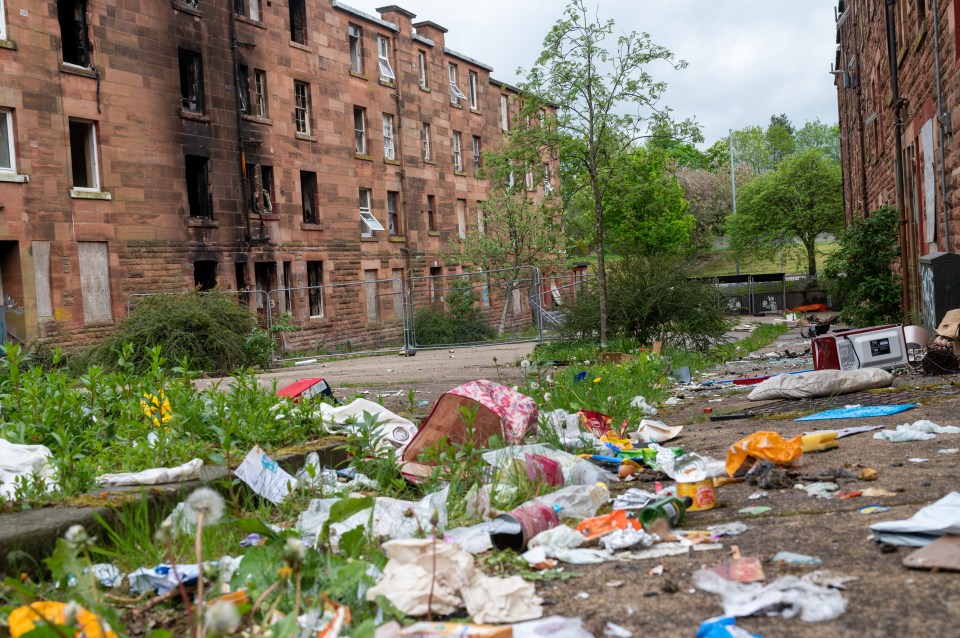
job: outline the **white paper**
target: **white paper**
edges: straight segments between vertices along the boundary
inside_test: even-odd
[[[264,452],[259,446],[255,446],[246,456],[241,464],[235,471],[235,475],[250,487],[254,492],[276,504],[281,503],[296,484],[296,479],[282,468]]]

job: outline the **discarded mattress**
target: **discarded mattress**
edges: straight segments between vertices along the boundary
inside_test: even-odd
[[[894,382],[891,372],[878,368],[865,368],[856,370],[822,370],[790,375],[777,375],[762,382],[754,388],[748,396],[750,401],[759,401],[781,399],[800,399],[841,395],[869,389],[889,387]]]
[[[440,396],[430,414],[402,453],[403,472],[411,479],[427,477],[433,468],[417,460],[420,454],[435,447],[444,439],[451,443],[463,444],[470,440],[483,446],[493,436],[500,436],[508,444],[517,444],[523,441],[524,437],[536,430],[538,416],[536,403],[533,399],[502,385],[486,380],[477,380],[462,385]],[[476,411],[470,433],[464,420],[464,411]]]
[[[0,439],[0,495],[6,500],[12,500],[16,493],[16,486],[18,481],[32,481],[33,474],[40,478],[48,490],[55,488],[54,475],[54,469],[48,460],[51,455],[51,451],[43,445],[28,445],[12,443],[4,439]]]

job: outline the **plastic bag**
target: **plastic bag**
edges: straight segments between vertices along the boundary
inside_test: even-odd
[[[609,497],[609,493],[606,487],[595,485],[585,488],[581,485],[571,485],[552,493],[537,498],[533,501],[555,508],[560,507],[558,514],[560,518],[586,519],[594,516],[600,506],[606,503]]]
[[[744,475],[758,458],[768,460],[778,465],[786,465],[802,457],[802,437],[798,436],[786,441],[779,433],[760,431],[752,434],[731,445],[728,451],[726,462],[726,470],[731,477]]]
[[[566,479],[567,485],[594,485],[599,482],[605,483],[618,482],[620,480],[617,475],[594,464],[585,460],[580,460],[572,469]]]

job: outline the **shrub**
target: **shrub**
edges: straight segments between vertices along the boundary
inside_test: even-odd
[[[607,275],[608,328],[611,335],[633,338],[644,344],[659,339],[666,343],[704,351],[721,339],[728,326],[720,301],[720,294],[714,286],[690,279],[691,267],[680,257],[655,255],[627,255],[610,263]],[[600,318],[599,291],[594,280],[565,311],[560,331],[561,338],[594,340],[599,334]]]
[[[876,211],[868,217],[856,220],[839,238],[840,249],[830,256],[823,270],[828,289],[834,301],[843,307],[839,317],[846,323],[856,326],[867,326],[894,323],[902,319],[902,284],[889,267],[900,254],[898,239],[899,213],[894,207],[886,206]]]
[[[193,368],[210,373],[224,373],[246,365],[262,365],[268,363],[273,338],[259,328],[256,317],[248,310],[238,304],[234,298],[215,290],[203,292],[194,291],[180,294],[149,296],[139,301],[131,313],[110,337],[90,352],[90,361],[108,367],[115,365],[123,344],[130,343],[134,347],[129,360],[140,371],[149,364],[148,349],[160,345],[166,361],[176,363],[188,356]]]
[[[417,311],[414,318],[416,344],[422,346],[461,343],[470,343],[488,340],[493,337],[494,331],[488,324],[482,310],[475,305],[477,301],[468,279],[461,279],[455,283],[445,299],[448,310],[439,304]]]

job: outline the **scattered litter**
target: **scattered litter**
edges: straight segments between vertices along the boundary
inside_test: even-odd
[[[416,622],[409,626],[401,629],[398,623],[392,635],[398,638],[436,638],[449,637],[472,638],[510,638],[512,634],[511,628],[502,626],[471,624],[459,622]],[[326,632],[319,632],[319,636],[327,636]],[[378,629],[376,636],[380,638],[380,630]]]
[[[589,599],[590,598],[590,594],[586,592],[579,592],[576,596],[576,598],[583,600]]]
[[[922,569],[960,571],[960,536],[944,536],[937,539],[926,546],[913,552],[904,558],[903,564],[908,567]]]
[[[153,468],[133,473],[104,474],[97,477],[96,482],[103,487],[168,484],[189,481],[198,479],[203,460],[196,458],[181,465],[171,468]]]
[[[738,513],[745,515],[751,516],[755,516],[769,512],[773,509],[768,506],[755,506],[753,507],[749,507],[738,510]]]
[[[559,511],[560,517],[582,520],[596,515],[597,509],[609,500],[609,492],[605,486],[599,485],[591,485],[585,489],[583,485],[571,485],[546,495],[538,497],[531,502],[540,503]]]
[[[876,481],[879,477],[877,470],[873,468],[868,467],[863,470],[859,475],[859,479],[865,481]]]
[[[757,491],[748,496],[748,500],[757,500],[761,498],[765,498],[768,496],[768,492],[764,491]]]
[[[804,399],[828,396],[836,396],[864,390],[888,387],[893,384],[893,376],[887,371],[877,368],[866,368],[854,370],[822,370],[791,374],[783,374],[772,377],[762,382],[753,389],[747,398],[752,401],[761,401],[777,399]]]
[[[647,575],[651,577],[658,576],[662,576],[665,570],[664,564],[662,563],[652,568],[648,571]]]
[[[380,487],[377,482],[349,467],[350,472],[340,471],[322,467],[318,453],[310,451],[305,460],[304,465],[297,473],[295,478],[298,485],[307,485],[324,488],[324,494],[331,495],[335,493],[341,494],[364,490],[378,491]],[[340,477],[348,478],[347,482],[340,482]]]
[[[670,397],[663,402],[665,406],[674,406],[679,404],[683,400],[679,397],[674,396]]]
[[[603,632],[604,636],[608,636],[614,638],[632,638],[633,634],[632,632],[621,626],[607,621]]]
[[[867,498],[886,497],[891,497],[897,495],[893,492],[882,488],[869,488],[862,491],[862,496]]]
[[[847,602],[838,590],[816,585],[793,576],[784,576],[767,585],[758,583],[744,584],[728,581],[707,568],[693,573],[694,586],[702,590],[721,595],[725,615],[740,617],[763,613],[769,615],[781,615],[787,619],[799,616],[803,621],[817,622],[835,619],[844,613]]]
[[[137,594],[144,592],[155,592],[159,595],[163,595],[173,590],[181,582],[186,586],[191,586],[196,583],[199,573],[198,564],[180,564],[173,566],[166,564],[159,565],[151,569],[141,568],[129,574],[128,579],[131,592]]]
[[[936,502],[921,509],[910,519],[880,522],[869,526],[876,540],[883,543],[919,547],[927,545],[938,537],[945,535],[960,535],[960,492],[952,492]]]
[[[283,469],[258,446],[254,446],[234,472],[234,474],[246,484],[257,494],[276,504],[281,503],[296,484],[295,478]]]
[[[516,508],[510,512],[497,516],[489,530],[491,544],[498,550],[510,549],[516,552],[522,552],[527,546],[528,542],[542,532],[555,528],[559,525],[559,519],[556,512],[552,507],[535,502],[531,502]]]
[[[648,533],[642,530],[638,530],[631,528],[617,530],[600,538],[600,544],[607,550],[611,552],[634,548],[640,546],[645,548],[650,547],[658,540],[657,536]]]
[[[960,449],[956,448],[948,448],[946,449],[942,449],[938,450],[939,455],[940,454],[957,454],[960,450]]]
[[[890,511],[890,508],[885,506],[879,505],[870,505],[859,508],[859,512],[864,515],[869,515],[886,512]]]
[[[741,534],[749,529],[747,525],[738,521],[734,521],[732,522],[712,525],[707,527],[707,530],[713,538],[719,538],[725,536],[736,536]]]
[[[831,482],[817,482],[806,485],[804,488],[809,496],[824,499],[834,499],[834,494],[839,488],[838,484]]]
[[[822,431],[809,434],[802,435],[801,444],[803,453],[820,452],[825,451],[839,447],[837,440],[837,432]]]
[[[838,419],[861,418],[869,418],[890,416],[919,406],[919,404],[901,404],[896,405],[864,406],[852,409],[843,408],[824,411],[793,420],[797,421],[835,420]]]
[[[326,430],[332,433],[343,431],[356,431],[356,423],[375,418],[375,427],[372,433],[373,438],[378,440],[378,450],[390,449],[401,450],[407,446],[418,430],[414,423],[392,412],[378,403],[365,399],[359,398],[344,406],[335,406],[325,403],[319,404],[319,415],[322,419]]]
[[[645,418],[641,420],[636,435],[639,441],[643,443],[664,443],[677,437],[683,429],[683,425],[677,426],[669,426],[660,421]]]
[[[55,470],[48,460],[51,456],[51,451],[43,445],[27,445],[12,443],[0,437],[0,496],[5,500],[16,500],[17,485],[19,481],[29,480],[35,475],[39,478],[47,491],[51,491],[56,487],[55,476]]]
[[[842,500],[846,500],[862,496],[862,490],[839,490],[834,495],[836,499]]]
[[[447,531],[445,534],[445,540],[449,539],[471,554],[478,554],[493,549],[490,534],[492,528],[496,528],[494,521],[486,521],[469,527],[462,527]]]
[[[781,563],[793,566],[822,566],[822,560],[813,556],[786,551],[782,551],[775,554],[771,560],[775,563]]]
[[[722,616],[709,619],[701,623],[695,638],[763,638],[760,635],[752,634],[748,631],[736,626],[736,621],[735,617],[727,616]]]
[[[907,461],[919,464],[920,463],[924,463],[929,461],[929,459],[925,458],[916,457],[912,458],[908,458]]]
[[[564,477],[569,478],[574,467],[584,461],[579,457],[562,450],[557,450],[542,444],[533,444],[531,445],[517,445],[489,451],[483,453],[482,457],[484,461],[493,467],[503,470],[508,468],[517,463],[524,465],[528,457],[537,456],[552,460],[558,463]]]
[[[873,435],[876,440],[889,440],[893,442],[904,442],[930,440],[936,438],[936,434],[956,434],[960,433],[960,427],[954,426],[941,426],[928,420],[918,420],[911,424],[902,424],[897,426],[895,430],[884,430]]]
[[[746,480],[749,484],[758,486],[762,489],[786,489],[792,487],[795,483],[796,474],[785,469],[779,467],[773,462],[766,460],[762,460],[750,468],[746,475]]]
[[[707,568],[727,580],[742,583],[750,583],[765,580],[765,576],[762,565],[759,559],[755,557],[746,557],[732,560],[722,564]]]
[[[859,577],[848,576],[829,570],[818,570],[802,575],[801,579],[812,584],[835,589],[845,589],[846,583],[859,580]]]
[[[638,395],[633,398],[630,403],[630,407],[637,409],[645,414],[653,416],[657,415],[658,410],[649,404],[644,397]]]
[[[612,424],[612,417],[599,412],[587,410],[580,410],[578,413],[579,423],[582,428],[592,433],[595,437],[599,438],[612,431],[611,422]]]
[[[593,634],[586,630],[582,624],[582,619],[557,616],[553,616],[545,618],[512,625],[513,638],[539,638],[543,636],[549,636],[553,638],[594,638]]]
[[[779,433],[759,431],[752,434],[731,445],[727,453],[726,470],[730,476],[743,476],[757,460],[767,460],[779,465],[786,465],[791,463],[802,456],[802,444],[800,435],[786,441]]]
[[[375,601],[378,596],[384,596],[401,612],[410,616],[423,616],[427,614],[449,615],[464,607],[476,623],[510,623],[539,618],[542,614],[541,599],[536,596],[534,585],[517,576],[506,578],[488,577],[477,570],[473,557],[455,545],[432,539],[406,539],[385,542],[381,547],[389,559],[380,581],[366,592],[366,600]]]
[[[561,525],[542,532],[533,537],[529,542],[531,550],[541,549],[549,557],[571,564],[597,564],[609,561],[612,554],[608,551],[581,547],[585,540],[583,535],[565,525]],[[524,553],[524,558],[528,561],[537,556],[535,554],[528,559]]]
[[[622,510],[641,509],[657,499],[656,495],[648,491],[637,488],[631,488],[620,494],[612,501],[612,508],[616,510]]]
[[[675,481],[686,482],[697,482],[723,475],[725,468],[724,463],[711,457],[687,452],[678,457],[673,448],[664,448],[655,443],[650,443],[649,448],[656,451],[656,464],[659,470]]]
[[[76,636],[82,636],[115,638],[116,635],[105,621],[86,609],[78,606],[75,602],[67,603],[55,601],[35,601],[27,605],[21,606],[9,612],[6,624],[9,629],[11,638],[19,638],[34,635],[67,636],[65,625],[71,625],[70,633],[73,633],[73,626],[80,630]],[[72,615],[71,619],[67,618],[68,613]]]

